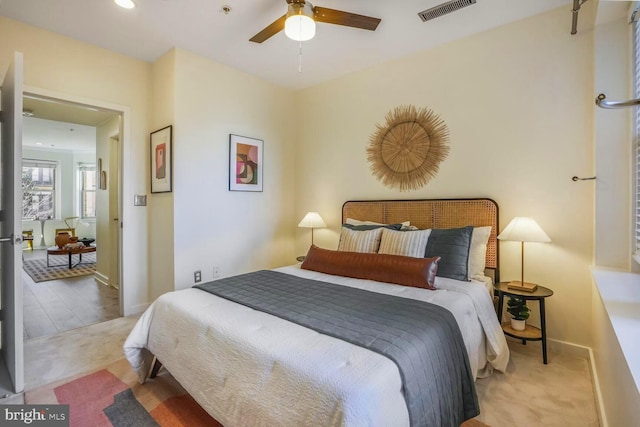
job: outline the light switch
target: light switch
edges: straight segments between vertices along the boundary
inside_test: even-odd
[[[134,195],[134,206],[146,206],[147,204],[147,195]]]

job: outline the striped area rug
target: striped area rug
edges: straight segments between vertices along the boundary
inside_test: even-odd
[[[221,427],[224,426],[207,414],[170,374],[163,368],[156,378],[148,380],[144,385],[140,385],[135,374],[125,359],[121,360],[91,374],[78,376],[40,387],[25,393],[25,404],[69,404],[70,427],[101,426],[112,426],[116,427],[133,426],[139,427],[148,426]],[[473,418],[464,423],[460,427],[489,427]]]
[[[101,370],[40,387],[25,393],[25,404],[69,404],[70,427],[101,426],[112,426],[119,427],[130,426],[143,427],[147,426],[224,427],[207,414],[166,370],[162,370],[156,378],[149,380],[143,385],[139,384],[137,377],[125,359],[121,359]]]
[[[62,279],[93,274],[95,273],[96,253],[87,253],[82,255],[82,263],[75,266],[71,269],[68,268],[68,256],[51,256],[50,261],[51,267],[47,267],[47,263],[46,259],[32,259],[23,261],[23,268],[26,272],[35,282],[39,282]],[[78,255],[72,255],[72,261],[74,264],[78,262]]]

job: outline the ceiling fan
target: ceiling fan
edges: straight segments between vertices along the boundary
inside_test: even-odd
[[[380,19],[338,10],[314,6],[309,1],[301,0],[286,0],[288,4],[288,12],[269,25],[249,40],[260,44],[284,29],[287,36],[297,41],[305,41],[311,39],[315,34],[315,22],[320,22],[341,25],[356,28],[374,31],[382,19]]]

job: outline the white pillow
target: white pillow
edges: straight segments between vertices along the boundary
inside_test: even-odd
[[[491,231],[492,226],[484,226],[482,227],[474,227],[472,234],[468,262],[468,276],[470,279],[483,280],[485,267],[487,245]]]
[[[346,227],[342,227],[338,249],[338,251],[342,251],[366,253],[377,253],[379,246],[383,228],[378,228],[370,230],[352,230]]]
[[[430,229],[414,231],[397,231],[384,228],[382,231],[382,236],[378,253],[383,254],[399,255],[420,258],[424,258],[427,242],[431,231]]]
[[[353,225],[387,225],[389,224],[384,224],[371,221],[362,221],[350,218],[347,218],[345,222],[348,224]],[[410,225],[410,221],[406,221],[401,223],[403,227],[409,227]]]

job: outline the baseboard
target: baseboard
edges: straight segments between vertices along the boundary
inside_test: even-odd
[[[586,359],[588,363],[595,397],[596,408],[601,427],[608,427],[604,410],[604,405],[602,400],[602,396],[597,374],[593,352],[591,348],[576,344],[552,339],[548,339],[547,341],[549,349],[555,352],[581,358]]]
[[[606,414],[604,408],[604,403],[602,399],[602,394],[599,383],[593,350],[589,348],[589,363],[591,374],[592,383],[594,391],[596,403],[596,409],[597,409],[601,427],[609,427],[606,419]]]
[[[547,339],[547,344],[549,349],[556,352],[563,354],[590,360],[590,356],[591,348],[568,342],[551,339]]]
[[[100,284],[107,286],[110,286],[109,279],[108,277],[101,273],[97,272],[95,272],[94,276],[96,281]]]

